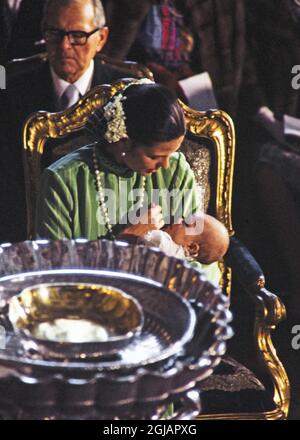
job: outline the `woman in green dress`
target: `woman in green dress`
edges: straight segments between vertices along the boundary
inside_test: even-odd
[[[199,211],[199,203],[194,175],[183,154],[177,152],[184,138],[185,132],[184,115],[176,97],[163,86],[146,80],[134,80],[124,89],[113,96],[107,104],[95,112],[88,121],[86,128],[98,137],[98,142],[79,149],[56,162],[44,171],[42,175],[37,206],[36,223],[36,235],[41,238],[56,239],[86,238],[93,240],[99,238],[123,238],[142,237],[151,230],[167,228],[186,219]],[[181,245],[194,242],[202,232],[209,216],[201,215],[202,220],[191,225],[186,224],[186,234],[182,234],[182,228],[173,227],[168,230],[177,244]],[[209,231],[210,239],[212,234],[218,243],[217,259],[222,258],[228,247],[228,236],[221,224],[216,226],[216,221]],[[216,264],[212,264],[204,268],[211,280],[217,282],[219,275]]]

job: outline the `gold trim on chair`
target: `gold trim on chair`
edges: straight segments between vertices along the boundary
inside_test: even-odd
[[[193,110],[181,102],[183,108],[187,124],[187,129],[193,134],[213,141],[216,148],[217,165],[216,180],[216,188],[215,217],[219,220],[226,226],[230,236],[234,234],[232,223],[232,192],[234,165],[235,149],[235,134],[234,125],[231,118],[226,112],[218,110],[213,111],[201,112]],[[222,290],[230,296],[232,281],[232,276],[231,269],[226,267],[224,263],[220,263],[220,268],[222,273],[221,286]]]
[[[218,164],[217,175],[216,211],[215,215],[227,228],[231,236],[234,233],[232,225],[232,190],[235,150],[235,132],[232,120],[228,114],[219,110],[203,112],[194,111],[182,103],[187,123],[187,128],[192,133],[202,137],[205,137],[213,141],[217,149]]]
[[[277,356],[272,340],[271,333],[276,327],[278,323],[285,319],[286,315],[286,310],[284,305],[278,297],[264,288],[260,288],[256,298],[256,317],[254,333],[257,344],[257,350],[264,364],[267,365],[269,371],[274,385],[274,400],[277,405],[279,410],[278,414],[282,413],[282,418],[286,418],[288,414],[290,399],[290,386],[288,377],[284,368]],[[269,414],[267,418],[271,418]]]
[[[258,286],[258,292],[254,299],[256,304],[256,315],[254,332],[254,336],[257,346],[257,352],[259,357],[269,374],[272,380],[274,388],[274,394],[273,399],[277,407],[272,411],[257,413],[234,413],[210,414],[198,415],[197,420],[275,420],[286,419],[288,415],[290,400],[290,385],[288,377],[285,370],[276,353],[272,340],[271,333],[276,327],[279,322],[285,318],[286,311],[284,305],[278,297],[265,289]]]

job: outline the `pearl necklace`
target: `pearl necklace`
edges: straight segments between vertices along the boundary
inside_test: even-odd
[[[112,232],[112,226],[109,218],[108,211],[105,201],[104,192],[101,180],[101,176],[99,168],[98,160],[96,155],[95,148],[93,150],[93,162],[95,174],[96,187],[98,195],[98,203],[100,208],[107,228],[110,236],[113,240],[116,238]],[[142,194],[139,203],[139,210],[143,207],[145,195],[145,189],[146,177],[142,175],[141,188]]]

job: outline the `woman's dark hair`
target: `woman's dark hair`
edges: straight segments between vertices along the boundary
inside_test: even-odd
[[[132,85],[125,89],[122,94],[126,97],[122,102],[123,107],[126,119],[126,128],[129,138],[134,142],[150,147],[160,142],[166,142],[177,138],[185,134],[185,124],[184,115],[181,107],[178,102],[177,97],[163,85],[152,83],[154,84],[138,84]],[[107,128],[107,124],[104,116],[103,107],[94,112],[88,120],[86,126],[87,130],[91,132],[99,138],[103,138]]]
[[[123,102],[123,107],[126,118],[126,127],[129,138],[136,142],[144,145],[150,147],[157,143],[173,140],[185,134],[185,122],[183,112],[176,96],[164,86],[159,84],[145,84],[143,85],[133,85],[127,88],[123,93],[126,98]]]

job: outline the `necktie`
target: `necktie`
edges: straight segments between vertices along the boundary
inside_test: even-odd
[[[60,110],[64,110],[70,107],[74,104],[79,100],[80,96],[79,92],[75,85],[71,84],[66,88],[60,99]]]

